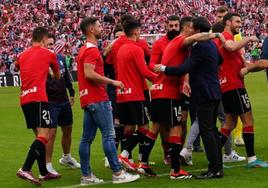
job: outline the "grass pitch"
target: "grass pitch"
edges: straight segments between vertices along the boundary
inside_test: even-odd
[[[130,184],[114,185],[111,184],[111,170],[104,168],[103,154],[100,135],[98,134],[92,148],[91,162],[94,173],[105,180],[104,184],[93,186],[97,187],[166,187],[164,188],[173,187],[243,187],[268,187],[268,169],[249,169],[243,166],[245,162],[226,164],[232,168],[224,169],[224,178],[215,180],[197,180],[193,179],[189,180],[168,180],[169,167],[163,164],[163,153],[159,139],[154,148],[150,160],[156,162],[156,166],[153,167],[154,171],[158,173],[160,177],[152,178],[143,177],[138,181]],[[24,162],[28,149],[34,138],[32,131],[26,129],[25,121],[19,103],[19,87],[10,87],[6,88],[0,88],[0,163],[0,188],[17,188],[36,187],[16,177],[16,172]],[[255,145],[257,156],[261,159],[268,161],[268,141],[267,137],[268,127],[268,91],[266,77],[263,71],[258,73],[248,75],[246,79],[246,85],[252,105],[255,119]],[[57,171],[63,175],[61,179],[44,182],[41,187],[73,188],[79,186],[81,173],[79,169],[70,169],[59,165],[58,160],[61,157],[62,151],[60,143],[61,132],[58,128],[58,133],[54,148],[53,165]],[[74,115],[72,154],[75,158],[79,160],[78,150],[80,138],[82,130],[82,122],[83,114],[80,108],[78,95],[76,97],[76,103],[73,109]],[[193,157],[194,167],[182,167],[194,174],[198,174],[207,167],[207,161],[204,153],[194,153]],[[241,155],[246,156],[244,148],[233,147]],[[38,171],[36,163],[33,168],[33,173],[38,177]],[[137,152],[133,155],[137,157]],[[75,86],[77,92],[77,83]]]

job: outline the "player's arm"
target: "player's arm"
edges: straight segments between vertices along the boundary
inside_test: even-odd
[[[153,69],[156,64],[160,64],[161,62],[162,53],[159,47],[157,41],[153,46],[151,54],[151,56],[149,64],[149,69],[152,70],[153,70]]]
[[[186,47],[191,45],[196,42],[210,40],[208,39],[220,38],[220,40],[224,40],[221,42],[225,42],[224,37],[223,39],[222,34],[218,33],[214,33],[202,32],[203,33],[198,33],[186,38],[185,39],[183,43],[183,46]]]
[[[65,63],[64,61],[64,64],[65,72],[64,77],[65,85],[68,90],[69,94],[69,100],[72,107],[74,104],[75,99],[74,97],[75,95],[75,91],[73,87],[70,74]]]
[[[58,79],[60,79],[61,75],[60,74],[59,66],[57,61],[58,61],[56,56],[53,52],[52,57],[52,59],[50,64],[50,68],[49,71],[53,73],[50,74],[53,75],[53,78]]]
[[[251,72],[255,72],[260,71],[264,69],[267,69],[268,67],[268,36],[264,41],[262,48],[262,51],[261,58],[257,63],[253,64],[248,64],[250,63],[245,64],[245,67],[241,69],[240,73],[242,77],[243,75],[244,77],[247,73]]]
[[[185,75],[185,74],[190,72],[202,59],[202,54],[204,54],[202,46],[198,45],[200,44],[198,43],[192,47],[190,58],[189,56],[182,65],[178,66],[165,66],[160,64],[155,66],[154,72],[164,72],[164,74],[171,76],[180,76]]]
[[[146,78],[152,82],[154,81],[157,75],[149,70],[145,63],[144,58],[144,54],[142,50],[137,50],[136,49],[135,54],[132,54],[135,60],[136,67],[139,72],[142,76]]]
[[[233,51],[239,50],[243,48],[245,46],[250,42],[257,42],[260,40],[255,36],[249,36],[251,37],[246,37],[244,38],[240,41],[234,42],[236,41],[231,40],[227,40],[225,41],[227,42],[223,43],[223,47],[227,50],[232,52]]]

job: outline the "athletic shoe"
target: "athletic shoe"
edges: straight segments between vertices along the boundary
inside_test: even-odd
[[[180,153],[181,159],[182,159],[182,163],[186,164],[190,166],[194,165],[193,164],[192,159],[192,152],[186,148],[183,148]]]
[[[41,184],[41,182],[33,176],[32,172],[30,171],[23,171],[21,167],[17,172],[16,175],[20,178],[24,180],[27,180],[31,182],[29,183],[33,183],[32,184],[40,186]]]
[[[191,174],[190,174],[187,172],[181,169],[179,169],[181,170],[177,173],[172,172],[174,173],[170,173],[170,178],[171,180],[180,179],[190,179],[194,176]]]
[[[234,140],[234,144],[238,147],[242,147],[246,145],[245,144],[243,138],[235,138]]]
[[[247,164],[247,167],[254,168],[268,168],[268,163],[265,162],[257,159],[256,160],[252,162]]]
[[[83,186],[87,185],[96,184],[102,183],[105,181],[102,179],[100,179],[95,176],[96,175],[91,174],[91,176],[89,177],[81,177],[80,181],[80,185]]]
[[[59,174],[55,175],[57,174],[53,174],[49,172],[49,174],[48,172],[45,176],[39,175],[39,180],[42,181],[50,180],[54,179],[58,179],[62,176]]]
[[[119,155],[118,158],[120,163],[126,168],[133,171],[136,171],[136,167],[135,163],[130,162],[128,158],[124,157],[121,155]]]
[[[138,168],[137,167],[137,172],[144,175],[151,177],[155,177],[156,175],[156,173],[154,173],[149,165],[140,164]]]
[[[224,154],[223,157],[223,161],[224,163],[231,162],[238,162],[246,160],[246,157],[240,156],[233,150],[230,155],[228,155]]]
[[[148,162],[149,166],[155,166],[157,164],[155,162],[151,161]]]
[[[60,175],[61,176],[53,167],[51,164],[49,166],[47,163],[46,167],[48,172],[49,172],[55,175]]]
[[[112,183],[117,184],[126,183],[135,181],[140,178],[140,175],[133,175],[124,171],[125,170],[122,170],[120,175],[117,175],[113,174],[112,177]]]
[[[64,156],[63,154],[62,158],[59,159],[59,162],[61,165],[70,167],[74,169],[76,168],[80,168],[81,167],[80,163],[77,162],[73,157],[69,156]]]
[[[106,168],[110,168],[110,165],[107,157],[105,157],[104,160],[104,165]]]

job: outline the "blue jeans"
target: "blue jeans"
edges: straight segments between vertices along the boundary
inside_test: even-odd
[[[122,168],[118,160],[115,144],[115,133],[114,129],[112,113],[112,109],[111,105],[109,101],[104,101],[106,102],[101,102],[88,105],[84,110],[84,114],[83,129],[82,137],[80,143],[79,151],[81,167],[82,175],[85,176],[91,175],[90,158],[90,148],[93,141],[96,135],[97,129],[98,128],[100,129],[102,136],[102,141],[103,149],[113,171],[114,172],[119,172]]]

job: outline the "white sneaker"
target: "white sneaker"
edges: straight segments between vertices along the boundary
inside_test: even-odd
[[[107,157],[105,157],[104,160],[104,165],[106,168],[110,168],[110,165]]]
[[[140,175],[133,175],[124,171],[125,170],[122,170],[120,175],[114,175],[113,173],[112,177],[112,181],[114,184],[118,184],[131,182],[135,181],[140,178]]]
[[[105,181],[102,179],[97,178],[94,174],[91,174],[91,176],[83,177],[85,176],[81,177],[80,181],[80,185],[83,186],[93,184],[97,184],[102,183]]]
[[[193,164],[192,159],[192,152],[186,148],[183,148],[180,153],[180,155],[183,159],[186,164],[190,166],[194,165]]]
[[[51,163],[50,164],[46,164],[47,171],[51,173],[52,174],[56,175],[60,175],[53,167]]]
[[[224,163],[229,162],[238,162],[246,160],[246,157],[240,156],[233,150],[230,155],[228,155],[224,154],[223,157],[223,161]]]
[[[68,166],[74,169],[76,168],[80,168],[81,167],[80,163],[79,163],[72,157],[71,156],[67,156],[63,155],[62,158],[59,159],[59,163],[64,166]]]

